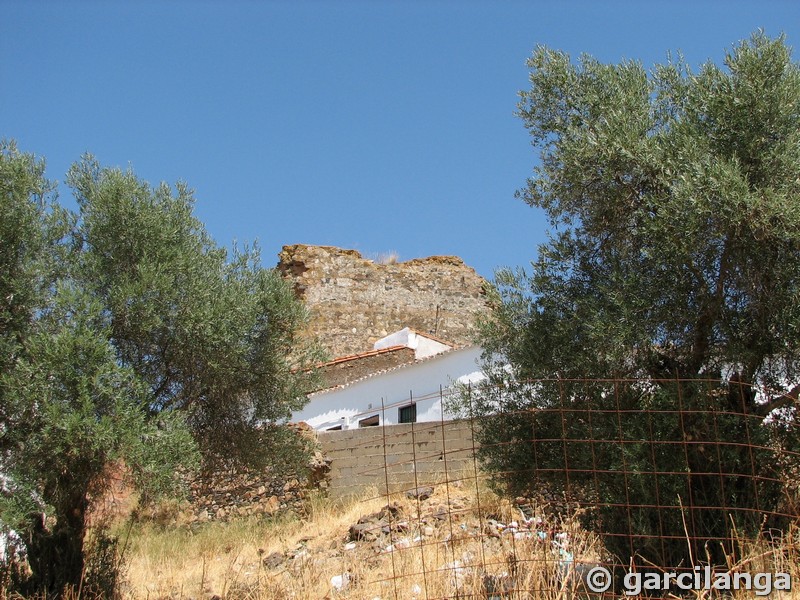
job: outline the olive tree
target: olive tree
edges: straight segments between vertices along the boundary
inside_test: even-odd
[[[269,426],[284,420],[303,405],[313,372],[305,368],[320,358],[318,349],[297,337],[307,311],[275,269],[262,269],[257,248],[229,253],[214,242],[193,214],[193,195],[185,184],[178,184],[174,192],[164,183],[154,189],[131,173],[102,167],[90,156],[72,167],[68,177],[80,207],[80,219],[76,232],[82,249],[78,274],[82,283],[105,307],[111,339],[121,363],[132,368],[150,388],[149,411],[154,414],[179,408],[185,416],[208,461],[244,460],[251,463],[266,460],[283,464],[294,455],[291,436],[276,438],[287,430]],[[275,461],[277,451],[285,453],[281,460]]]
[[[295,338],[306,312],[276,272],[261,267],[257,249],[229,252],[215,244],[193,213],[193,196],[185,185],[151,187],[131,173],[102,167],[89,155],[74,165],[67,176],[80,208],[76,215],[57,206],[51,184],[44,179],[44,163],[6,143],[0,150],[0,245],[0,342],[3,350],[0,365],[0,525],[19,531],[25,542],[35,590],[59,594],[81,583],[85,570],[87,519],[92,503],[107,488],[107,466],[122,461],[131,480],[148,499],[175,492],[181,485],[177,472],[224,461],[283,465],[303,458],[302,447],[278,425],[303,403],[310,372],[306,367],[318,357],[315,348]]]
[[[782,494],[774,449],[794,438],[800,362],[800,70],[783,38],[772,39],[759,32],[727,51],[722,65],[710,62],[694,71],[680,57],[647,70],[636,61],[605,65],[588,55],[574,61],[568,54],[540,46],[529,59],[530,89],[522,92],[517,111],[541,156],[532,176],[517,197],[548,214],[552,234],[529,269],[498,271],[493,315],[482,328],[485,348],[509,361],[515,381],[536,380],[535,384],[513,384],[506,371],[487,365],[490,385],[472,400],[474,413],[499,415],[482,422],[483,457],[505,487],[520,489],[552,485],[592,491],[610,549],[623,559],[638,553],[666,565],[676,565],[692,553],[705,559],[704,540],[730,537],[731,520],[711,508],[731,509],[750,533],[758,530],[764,512],[775,510]]]

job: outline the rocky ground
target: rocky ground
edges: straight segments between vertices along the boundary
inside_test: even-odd
[[[166,555],[154,571],[164,584],[131,582],[130,596],[276,599],[281,598],[427,599],[460,597],[493,598],[516,597],[548,597],[576,584],[585,565],[596,563],[598,555],[590,539],[570,524],[546,518],[531,499],[501,500],[489,492],[453,485],[422,488],[388,498],[370,498],[350,505],[313,510],[301,520],[289,522],[237,546],[234,540],[217,551],[207,546],[200,554],[206,564],[202,572],[194,572],[193,580],[180,577],[179,571],[191,574],[189,566],[167,566]],[[215,575],[213,566],[221,564],[227,566]]]

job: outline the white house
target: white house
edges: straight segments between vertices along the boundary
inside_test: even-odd
[[[407,347],[414,350],[415,357],[417,360],[430,357],[441,353],[453,349],[452,345],[429,334],[421,333],[407,327],[375,342],[374,346],[374,350],[379,350],[399,346]]]
[[[412,422],[437,421],[453,417],[442,413],[441,396],[450,393],[453,383],[475,381],[483,377],[478,362],[483,349],[476,346],[456,348],[432,336],[406,328],[376,342],[372,351],[335,360],[321,367],[355,367],[381,357],[385,359],[391,355],[395,363],[375,370],[351,369],[351,377],[310,394],[308,404],[301,410],[292,414],[292,421],[303,421],[320,431]]]

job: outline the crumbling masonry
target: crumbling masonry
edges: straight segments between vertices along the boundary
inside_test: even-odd
[[[472,343],[475,332],[475,318],[487,311],[483,279],[456,256],[437,256],[387,264],[381,264],[363,258],[359,252],[333,247],[296,244],[285,246],[280,254],[279,271],[293,283],[295,291],[312,313],[309,331],[318,336],[334,357],[357,353],[371,349],[374,342],[392,332],[407,327],[431,334],[457,345]]]

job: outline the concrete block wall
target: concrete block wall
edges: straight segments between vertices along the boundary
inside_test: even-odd
[[[433,485],[447,480],[454,481],[474,467],[472,425],[469,421],[445,421],[394,425],[317,433],[322,453],[331,461],[329,490],[332,497],[341,497],[360,494],[373,487],[380,494],[412,489],[418,485]]]

